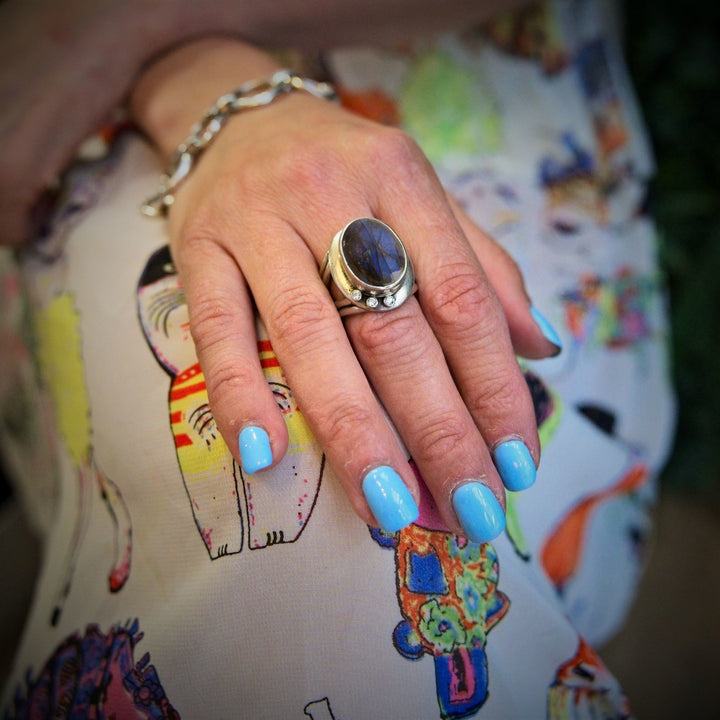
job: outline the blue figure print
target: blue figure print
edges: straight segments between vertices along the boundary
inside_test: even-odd
[[[430,512],[422,515],[418,522],[391,535],[371,528],[371,534],[379,545],[395,551],[397,596],[402,619],[393,632],[393,643],[399,653],[410,660],[419,660],[426,654],[433,658],[440,718],[453,720],[475,714],[488,698],[488,669],[485,649],[487,634],[505,615],[510,605],[508,597],[497,589],[499,570],[497,556],[492,545],[488,543],[480,545],[438,528]]]

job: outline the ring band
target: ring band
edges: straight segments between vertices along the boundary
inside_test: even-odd
[[[361,217],[353,220],[334,236],[321,269],[321,276],[324,283],[329,284],[331,279],[342,296],[334,302],[341,316],[365,311],[382,312],[397,308],[416,291],[413,268],[403,243],[396,233],[386,224],[374,218]]]

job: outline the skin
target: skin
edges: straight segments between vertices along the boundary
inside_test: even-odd
[[[130,92],[141,73],[157,57],[179,45],[204,36],[226,34],[260,46],[293,47],[312,49],[353,42],[380,44],[486,19],[496,12],[527,3],[527,0],[448,0],[440,4],[433,0],[314,0],[312,9],[306,0],[276,0],[262,3],[245,0],[96,0],[4,0],[0,5],[0,95],[3,99],[0,130],[0,244],[18,245],[28,239],[43,219],[44,200],[79,145]]]
[[[533,322],[520,274],[510,257],[466,217],[444,192],[427,160],[408,135],[364,120],[328,102],[298,93],[255,111],[233,116],[178,192],[169,219],[171,247],[188,299],[191,326],[218,426],[232,449],[239,430],[250,424],[267,429],[276,461],[285,453],[288,436],[255,354],[251,296],[255,301],[298,402],[360,517],[375,523],[360,488],[364,473],[380,464],[392,466],[418,500],[417,482],[371,390],[372,385],[406,444],[450,528],[461,531],[450,501],[454,489],[472,479],[486,483],[504,507],[504,490],[489,451],[508,437],[523,439],[537,463],[540,452],[531,400],[514,355],[515,349],[532,358],[555,352]],[[134,114],[167,156],[217,95],[247,79],[268,75],[278,67],[269,56],[241,42],[209,38],[185,46],[159,60],[140,80],[131,99]],[[376,216],[391,225],[403,239],[414,262],[419,292],[401,307],[381,316],[367,313],[341,320],[317,272],[333,234],[356,216]]]
[[[180,189],[169,217],[170,243],[188,300],[192,332],[220,431],[238,459],[237,436],[244,427],[257,424],[268,432],[275,462],[282,457],[288,444],[286,428],[256,358],[253,318],[254,300],[301,407],[358,514],[371,525],[376,523],[361,491],[361,479],[371,467],[391,465],[418,501],[417,482],[371,388],[376,392],[427,483],[449,528],[461,532],[451,501],[453,491],[464,482],[481,479],[504,505],[504,491],[489,452],[506,438],[522,438],[537,465],[540,452],[531,401],[514,353],[537,359],[556,353],[533,321],[520,274],[510,257],[472,223],[445,193],[420,150],[405,133],[373,124],[325,101],[297,93],[259,110],[233,116]],[[247,42],[229,37],[192,40],[197,35],[236,34],[252,41],[314,45],[385,39],[457,22],[485,18],[494,6],[480,3],[368,2],[361,22],[347,22],[355,0],[342,0],[322,8],[322,33],[303,2],[255,3],[201,3],[136,0],[128,4],[89,1],[7,0],[1,10],[0,91],[10,101],[0,119],[0,140],[8,151],[0,156],[0,239],[10,245],[30,236],[37,202],[82,138],[127,94],[136,120],[166,158],[215,98],[244,81],[272,73],[276,61]],[[376,216],[391,225],[403,239],[414,263],[419,293],[391,313],[340,318],[317,272],[333,234],[356,216]]]

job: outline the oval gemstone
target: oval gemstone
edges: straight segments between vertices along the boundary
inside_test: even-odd
[[[352,222],[345,230],[341,239],[341,251],[348,269],[360,282],[379,288],[395,285],[401,278],[405,270],[406,258],[403,246],[385,224],[372,219],[359,219]]]

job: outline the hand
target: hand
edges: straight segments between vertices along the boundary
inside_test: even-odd
[[[415,519],[420,496],[418,482],[374,394],[380,399],[427,485],[448,528],[478,541],[489,540],[504,529],[504,487],[520,489],[532,483],[540,452],[532,403],[514,353],[539,358],[559,351],[535,324],[519,271],[506,253],[481,231],[449,200],[424,155],[405,133],[369,122],[325,101],[297,93],[261,109],[232,117],[179,191],[169,219],[172,252],[187,296],[192,331],[218,428],[240,463],[259,458],[256,468],[281,459],[287,447],[287,430],[259,365],[255,340],[254,301],[300,407],[361,519],[392,532]],[[365,313],[341,320],[318,271],[334,233],[359,216],[377,217],[391,226],[403,240],[414,265],[419,291],[398,309],[379,314]],[[229,41],[205,41],[178,52],[161,64],[135,94],[135,109],[168,150],[216,96],[237,85],[238,66],[251,77],[271,73],[276,67],[268,57]],[[273,460],[257,455],[267,437]],[[237,444],[250,437],[242,453]]]

